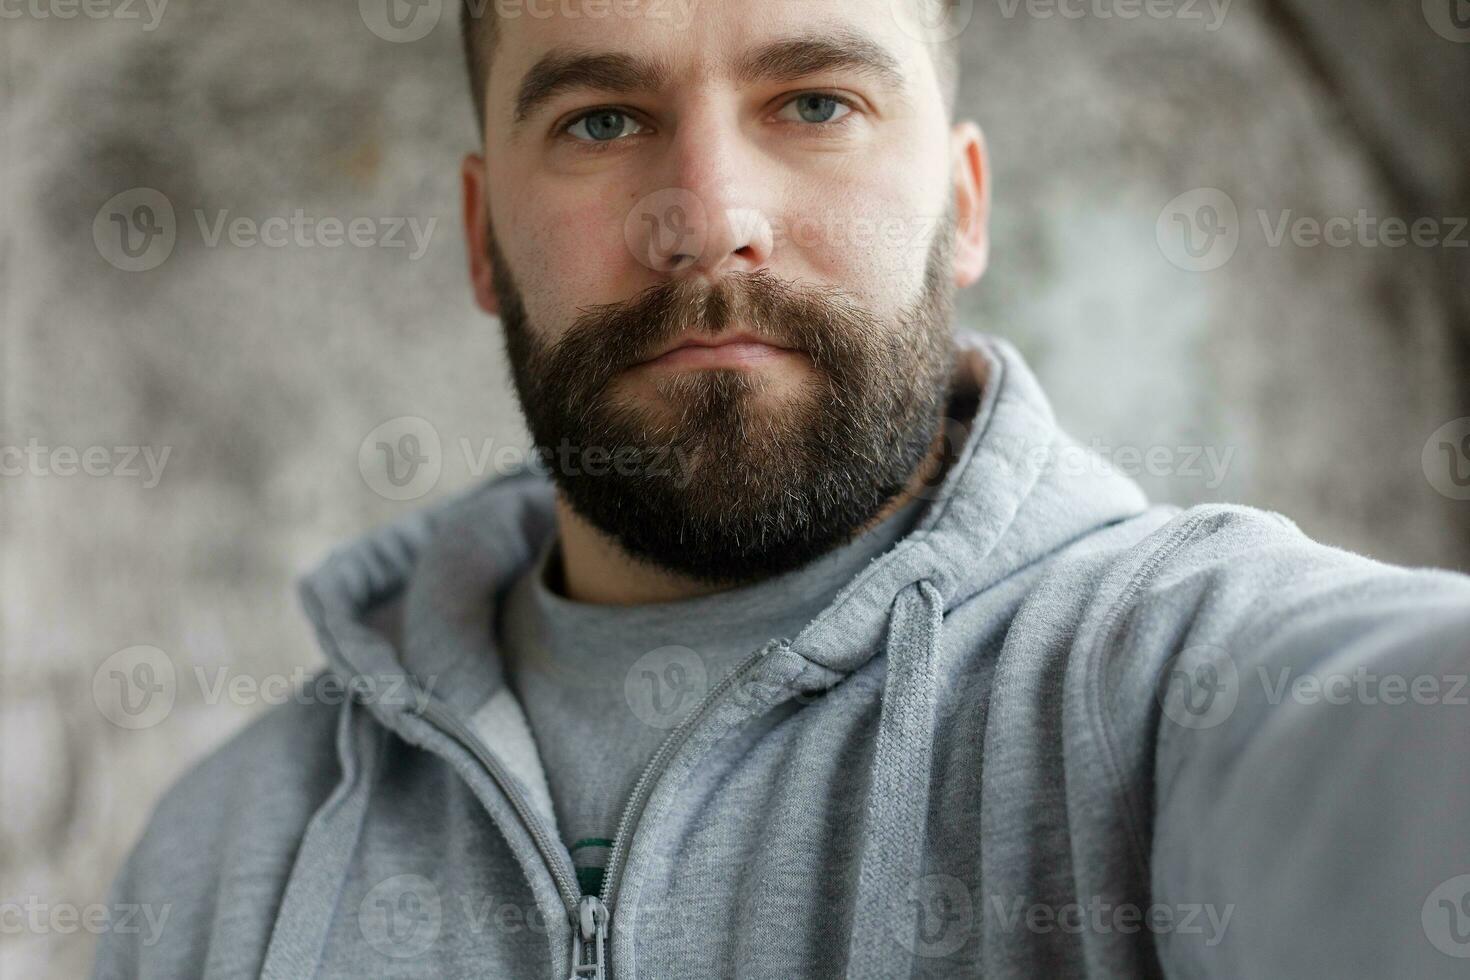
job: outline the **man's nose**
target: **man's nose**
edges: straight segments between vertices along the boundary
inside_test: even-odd
[[[729,271],[754,271],[768,265],[774,246],[774,234],[767,203],[772,187],[761,170],[757,154],[745,145],[734,120],[720,120],[711,113],[684,120],[667,147],[665,160],[657,168],[664,186],[641,197],[626,225],[628,244],[640,262],[662,274],[714,278]]]

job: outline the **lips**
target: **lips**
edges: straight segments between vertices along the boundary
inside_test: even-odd
[[[674,344],[642,362],[639,366],[678,368],[731,368],[754,367],[771,360],[792,356],[799,353],[766,337],[745,333],[732,332],[713,336],[705,335],[688,335],[680,337]]]

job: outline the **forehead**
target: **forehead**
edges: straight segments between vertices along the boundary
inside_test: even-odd
[[[933,63],[912,17],[914,0],[495,0],[497,38],[487,90],[492,113],[505,111],[525,73],[549,52],[620,53],[661,65],[677,83],[731,76],[744,55],[757,48],[792,37],[809,37],[827,34],[864,38],[885,49],[914,87],[932,77]]]

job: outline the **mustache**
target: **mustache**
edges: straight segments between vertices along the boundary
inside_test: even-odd
[[[627,301],[584,308],[563,337],[550,350],[551,371],[595,380],[591,390],[600,390],[620,372],[644,360],[686,332],[714,334],[735,325],[773,343],[805,353],[819,370],[834,371],[851,364],[855,349],[879,335],[882,327],[875,317],[836,287],[814,286],[783,280],[766,270],[726,273],[713,283],[694,280],[669,280],[657,283]]]

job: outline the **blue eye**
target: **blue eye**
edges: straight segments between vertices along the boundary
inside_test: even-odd
[[[850,107],[836,97],[819,93],[810,93],[797,96],[782,109],[781,116],[789,119],[793,118],[787,110],[795,110],[795,119],[812,124],[822,124],[834,122],[844,117],[852,111]]]
[[[579,140],[590,142],[610,142],[642,131],[642,126],[625,113],[617,110],[607,109],[593,112],[578,119],[567,128],[566,132]]]

